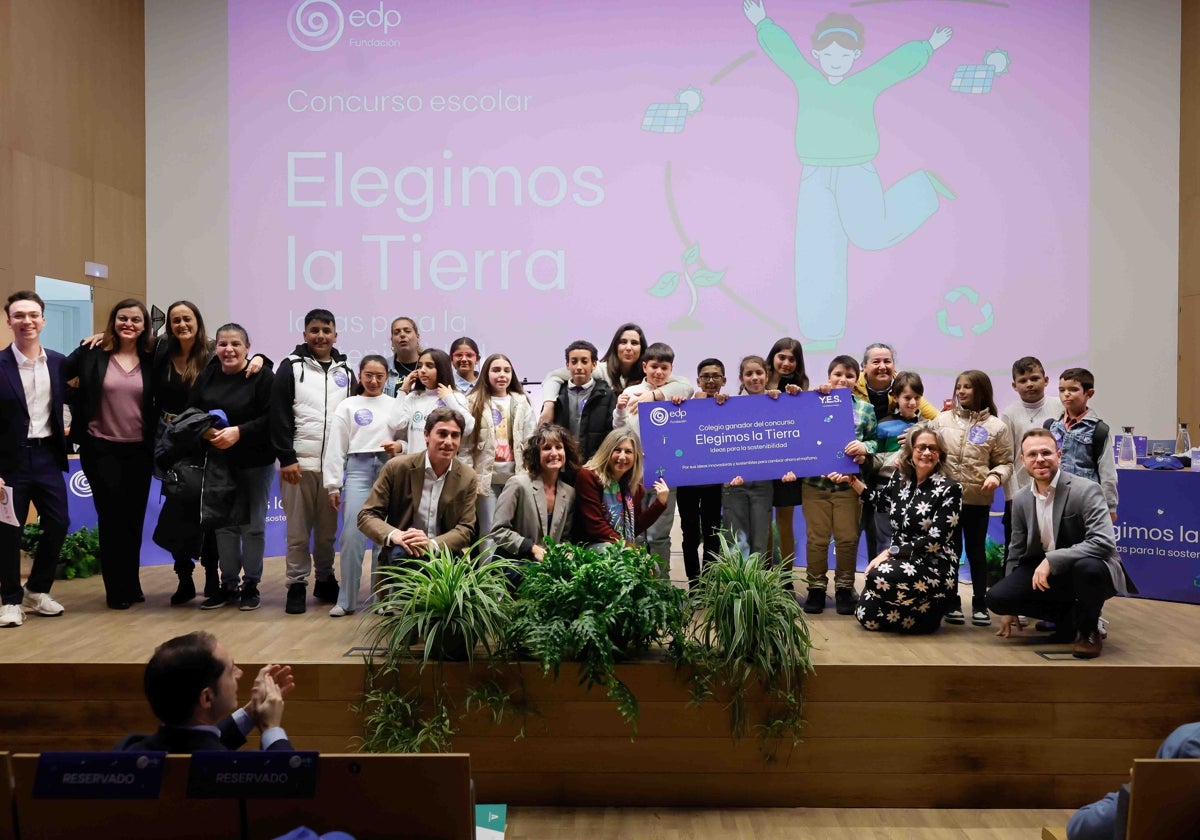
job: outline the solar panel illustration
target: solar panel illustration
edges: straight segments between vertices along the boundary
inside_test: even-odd
[[[950,86],[951,91],[970,94],[982,94],[990,92],[995,74],[995,67],[989,64],[981,64],[979,65],[960,65],[956,70]]]
[[[689,111],[688,105],[679,103],[660,103],[648,105],[643,118],[642,130],[657,133],[678,133],[683,131]]]

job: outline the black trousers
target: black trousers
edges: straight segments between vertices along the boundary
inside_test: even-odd
[[[1089,632],[1096,629],[1104,601],[1114,596],[1116,592],[1109,569],[1103,561],[1095,558],[1085,558],[1075,562],[1068,571],[1048,576],[1049,589],[1044,591],[1035,590],[1032,585],[1033,574],[1040,561],[1025,560],[988,592],[986,598],[988,609],[1000,615],[1024,615],[1052,621],[1061,626],[1068,627],[1074,626],[1079,632]]]
[[[134,602],[140,594],[140,553],[152,468],[152,452],[144,443],[117,443],[89,436],[81,449],[81,463],[90,485],[98,520],[101,569],[107,600],[110,604]]]
[[[7,489],[11,493],[17,519],[24,524],[31,501],[37,509],[42,527],[42,534],[27,583],[30,592],[48,593],[52,586],[60,553],[69,525],[66,485],[53,448],[32,443],[17,449],[15,469],[3,476]],[[20,604],[24,594],[20,579],[20,545],[23,528],[0,523],[0,602],[6,605]]]
[[[985,597],[987,590],[986,540],[990,511],[990,506],[962,504],[960,519],[960,528],[956,530],[955,542],[956,554],[960,556],[964,545],[972,580],[972,611],[985,609]]]
[[[677,508],[681,523],[683,560],[689,582],[695,582],[700,574],[703,561],[719,551],[718,532],[721,526],[722,512],[722,489],[720,483],[712,485],[682,486],[677,489]],[[698,552],[703,545],[703,558]]]

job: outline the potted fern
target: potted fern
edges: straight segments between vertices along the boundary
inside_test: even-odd
[[[377,611],[380,615],[370,633],[374,649],[381,651],[389,666],[409,656],[409,646],[417,637],[424,640],[423,664],[432,661],[472,661],[476,646],[481,644],[490,655],[510,619],[512,602],[504,572],[512,566],[512,561],[501,559],[475,561],[440,547],[423,557],[408,559],[398,565],[381,568],[378,579],[382,594]]]
[[[526,652],[541,664],[543,671],[556,677],[563,662],[579,662],[579,684],[604,686],[624,719],[636,728],[637,700],[615,673],[616,663],[642,655],[654,644],[673,646],[681,642],[685,617],[685,594],[657,574],[657,560],[643,548],[626,544],[611,544],[596,548],[548,541],[543,560],[526,568],[509,636],[509,648]]]

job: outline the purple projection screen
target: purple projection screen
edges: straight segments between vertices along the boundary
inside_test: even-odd
[[[229,3],[231,311],[266,353],[280,355],[298,341],[304,311],[321,305],[338,315],[339,346],[353,357],[388,350],[390,320],[401,313],[419,319],[424,345],[444,347],[462,333],[512,358],[519,376],[539,380],[573,339],[588,338],[603,350],[617,323],[632,320],[675,348],[678,372],[690,376],[700,358],[716,354],[729,365],[789,334],[805,342],[811,376],[821,382],[828,357],[883,340],[898,347],[898,366],[945,378],[969,366],[1005,373],[1015,357],[1033,352],[1053,371],[1087,358],[1087,330],[1063,327],[1088,323],[1088,6],[1086,2],[765,2],[767,21],[755,27],[736,0],[624,0],[587,4],[499,0],[448,3],[425,0],[241,0]]]

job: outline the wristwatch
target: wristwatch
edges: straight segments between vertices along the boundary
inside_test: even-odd
[[[911,546],[901,546],[893,545],[888,548],[888,553],[893,557],[905,559],[911,556]]]
[[[889,546],[888,552],[891,556],[895,557],[899,556],[901,551],[900,547],[896,545]]]

